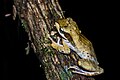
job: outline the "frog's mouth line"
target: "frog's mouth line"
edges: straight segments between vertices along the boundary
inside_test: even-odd
[[[99,71],[94,71],[86,70],[82,68],[80,68],[77,66],[70,66],[68,69],[72,71],[73,73],[80,74],[87,76],[93,76],[103,73],[103,70]],[[101,67],[101,69],[102,69],[102,68]]]

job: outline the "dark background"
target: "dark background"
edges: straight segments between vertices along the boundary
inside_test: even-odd
[[[120,60],[116,57],[118,52],[116,52],[118,47],[116,45],[118,45],[118,41],[117,41],[119,36],[117,36],[117,30],[116,30],[118,25],[116,25],[117,21],[117,8],[117,4],[109,1],[110,2],[103,2],[105,1],[97,2],[93,1],[67,0],[59,0],[63,11],[64,11],[65,17],[71,17],[76,21],[79,26],[79,27],[82,32],[92,43],[94,48],[99,62],[101,67],[103,67],[105,71],[103,74],[96,76],[95,75],[96,80],[115,80],[115,77],[112,75],[116,75],[115,70],[116,72],[115,67],[116,69],[118,68],[114,66],[118,65],[118,63],[116,64],[114,63]],[[14,21],[12,20],[12,16],[6,17],[3,15],[10,13],[12,13],[12,4],[13,4],[12,0],[1,0],[0,5],[2,5],[2,6],[0,10],[0,31],[2,35],[1,38],[2,42],[1,40],[2,46],[1,44],[2,50],[1,48],[1,53],[3,56],[3,80],[7,80],[14,79],[19,80],[17,79],[38,80],[44,80],[45,78],[44,72],[42,68],[39,68],[40,61],[39,63],[39,61],[35,55],[31,49],[31,51],[30,55],[26,56],[25,54],[25,50],[24,49],[27,45],[26,43],[28,40],[27,34],[22,27],[16,27],[20,25],[21,24],[17,24],[17,21],[19,20]],[[118,60],[114,60],[117,58]]]

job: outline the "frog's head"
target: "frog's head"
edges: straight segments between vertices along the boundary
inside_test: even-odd
[[[61,19],[56,22],[55,22],[55,26],[58,32],[63,38],[65,38],[65,34],[68,34],[72,36],[73,35],[77,33],[79,35],[80,31],[75,21],[72,20],[72,18],[67,18],[67,19]],[[72,34],[72,35],[71,34]]]
[[[72,18],[69,18],[60,20],[57,21],[60,27],[60,30],[66,33],[70,34],[72,31],[73,33],[76,32],[79,34],[80,31],[75,21],[74,22]]]

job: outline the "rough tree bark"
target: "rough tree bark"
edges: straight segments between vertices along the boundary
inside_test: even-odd
[[[61,18],[64,18],[64,15],[58,2],[58,0],[14,0],[14,4],[13,8],[14,10],[13,14],[17,13],[18,16],[22,23],[23,27],[24,27],[26,32],[28,33],[29,39],[31,42],[30,44],[34,50],[34,51],[42,64],[44,67],[45,72],[47,80],[94,80],[94,78],[82,76],[83,75],[73,74],[68,70],[67,69],[70,64],[76,64],[75,61],[74,57],[71,57],[74,55],[65,55],[58,52],[48,45],[49,44],[51,43],[47,36],[53,29],[54,31],[54,25],[55,21]],[[14,20],[15,18],[15,14],[13,18]]]

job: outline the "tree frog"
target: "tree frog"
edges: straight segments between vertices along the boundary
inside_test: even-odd
[[[81,34],[81,32],[78,27],[75,21],[74,22],[72,18],[68,18],[64,19],[61,19],[56,22],[55,21],[55,26],[57,30],[57,31],[62,38],[59,37],[56,43],[49,35],[49,38],[52,42],[51,46],[55,49],[59,51],[60,52],[67,54],[69,54],[71,50],[72,50],[77,53],[78,56],[79,54],[80,59],[78,61],[78,65],[74,65],[69,67],[68,69],[72,69],[73,74],[74,73],[81,74],[89,76],[97,75],[103,73],[103,69],[98,66],[99,64],[96,57],[92,44],[85,36]],[[62,44],[60,44],[60,39],[62,40]],[[80,68],[81,66],[82,68],[82,69]],[[85,70],[82,70],[83,69]]]
[[[67,40],[64,41],[69,42],[67,41],[71,42],[75,43],[74,44],[68,45],[70,49],[71,49],[77,53],[80,57],[85,59],[89,59],[97,63],[98,65],[97,59],[95,54],[91,43],[85,36],[81,34],[81,32],[78,27],[75,21],[72,20],[72,18],[68,18],[66,19],[58,20],[57,24],[56,22],[55,24],[58,31],[61,36]],[[69,34],[71,38],[71,41],[70,38],[67,37],[66,34]],[[74,46],[74,49],[73,46],[71,48],[71,45],[75,45]]]

